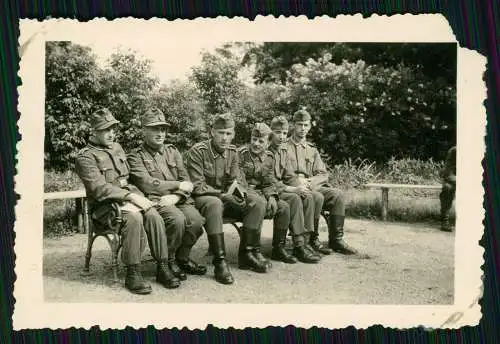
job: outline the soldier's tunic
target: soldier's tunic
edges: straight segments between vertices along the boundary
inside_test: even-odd
[[[237,219],[242,221],[244,229],[251,230],[260,230],[266,210],[266,204],[260,197],[256,197],[255,193],[248,193],[247,202],[247,207],[242,207],[234,203],[224,202],[221,201],[220,196],[227,191],[232,182],[236,180],[244,187],[248,186],[245,179],[239,168],[239,164],[238,153],[235,146],[232,145],[221,153],[217,152],[213,145],[212,140],[206,140],[195,145],[186,153],[185,160],[186,168],[191,180],[194,185],[194,189],[192,194],[195,201],[195,206],[206,219],[206,223],[205,227],[208,234],[221,233],[223,224],[222,215]]]
[[[119,143],[114,143],[111,148],[103,147],[90,143],[78,153],[76,160],[76,172],[84,184],[89,201],[90,211],[95,211],[106,202],[114,202],[125,203],[125,197],[130,193],[143,194],[135,186],[129,183],[129,167],[125,153]],[[165,229],[162,218],[155,209],[151,208],[145,214],[123,211],[125,226],[121,229],[122,245],[121,259],[125,265],[138,265],[141,261],[141,256],[145,249],[146,242],[145,235],[153,237],[164,235]],[[151,253],[155,259],[159,260],[168,258],[168,251],[167,246],[156,242],[150,242]]]
[[[185,181],[189,181],[189,177],[185,168],[182,157],[178,150],[171,144],[165,145],[156,151],[144,144],[143,144],[128,155],[128,160],[130,167],[130,174],[131,182],[135,184],[151,201],[158,202],[163,195],[170,194],[178,190],[180,182]],[[157,206],[157,210],[164,220],[167,233],[169,251],[172,255],[179,248],[181,241],[183,235],[191,235],[195,241],[202,235],[203,229],[204,219],[196,209],[192,197],[184,198],[179,204],[168,206]]]
[[[318,151],[313,145],[306,141],[300,143],[295,141],[293,137],[288,140],[287,147],[288,157],[295,175],[301,175],[307,178],[322,175],[329,175]],[[315,212],[314,216],[315,222],[315,227],[320,217],[322,208],[328,210],[331,215],[345,216],[345,205],[344,199],[339,190],[333,188],[329,183],[325,182],[317,188],[318,193],[313,191],[313,195],[315,199]],[[317,205],[323,203],[322,207]]]
[[[442,182],[442,190],[440,194],[441,206],[442,210],[441,211],[443,215],[450,211],[455,196],[456,188],[456,182],[455,178],[456,174],[456,147],[454,146],[448,150],[445,162],[444,168],[441,172]]]
[[[271,145],[270,149],[273,156],[274,174],[277,181],[276,186],[276,190],[278,191],[280,198],[286,201],[290,204],[297,196],[302,204],[301,211],[297,211],[302,219],[297,220],[301,223],[300,227],[304,228],[304,232],[312,232],[314,229],[314,223],[315,207],[322,209],[323,196],[318,192],[319,196],[317,198],[318,205],[315,201],[312,191],[308,193],[304,196],[300,197],[294,193],[285,192],[286,185],[297,186],[298,182],[298,178],[295,174],[287,154],[287,147],[285,143],[281,145]]]
[[[266,202],[271,197],[275,197],[277,201],[277,211],[273,218],[274,225],[274,229],[278,231],[286,231],[290,227],[294,235],[299,235],[303,233],[303,215],[301,209],[301,203],[298,195],[290,194],[290,204],[284,199],[280,199],[279,193],[276,187],[278,183],[274,175],[274,164],[273,155],[270,151],[266,151],[259,155],[253,154],[248,146],[244,146],[239,148],[240,169],[244,174],[249,188],[255,191],[264,198]]]

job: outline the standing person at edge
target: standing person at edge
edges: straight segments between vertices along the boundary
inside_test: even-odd
[[[452,227],[450,223],[450,211],[455,197],[456,185],[456,146],[452,146],[448,151],[447,154],[444,168],[441,172],[442,182],[442,190],[440,194],[441,216],[441,230],[443,231],[452,232]]]
[[[311,246],[309,246],[310,238],[314,228],[314,223],[315,207],[321,211],[323,204],[323,196],[318,192],[319,196],[315,198],[312,191],[299,183],[299,179],[295,174],[288,157],[286,144],[289,128],[288,122],[284,116],[274,117],[271,123],[271,128],[272,132],[270,149],[273,155],[274,170],[274,174],[277,180],[276,187],[279,193],[280,198],[288,202],[292,208],[292,203],[297,197],[300,203],[300,207],[297,211],[297,225],[291,224],[294,244],[295,247],[293,253],[301,261],[307,263],[315,263],[321,259],[321,255],[317,254]],[[305,230],[301,235],[294,234],[293,226],[299,226]]]
[[[78,153],[76,160],[76,172],[84,184],[92,212],[101,211],[110,202],[117,202],[123,206],[124,225],[121,229],[122,252],[121,257],[126,267],[125,287],[132,292],[138,294],[151,294],[151,286],[145,282],[140,272],[141,256],[145,249],[145,232],[148,238],[165,238],[165,229],[163,220],[151,203],[137,188],[129,183],[129,167],[127,163],[125,153],[120,145],[115,142],[115,125],[120,122],[116,120],[108,109],[104,108],[93,113],[90,120],[93,131],[92,135],[87,146]],[[172,273],[167,265],[168,249],[165,240],[149,241],[151,253],[157,263],[157,268],[156,280],[167,288],[178,288],[179,280]],[[137,212],[134,208],[131,204],[137,207]]]
[[[304,222],[301,198],[296,193],[284,193],[274,174],[274,160],[273,153],[268,150],[269,146],[269,139],[272,132],[270,128],[264,123],[257,123],[252,130],[250,144],[243,146],[239,149],[239,153],[241,170],[244,173],[249,189],[253,190],[266,199],[267,207],[266,218],[272,218],[273,222],[272,259],[286,263],[293,264],[297,262],[296,258],[285,250],[285,243],[288,230],[290,228],[292,232],[295,246],[295,252],[302,261],[308,263],[318,263],[319,257],[313,257],[310,252],[304,249]]]
[[[313,145],[306,141],[306,137],[311,128],[311,116],[304,108],[294,113],[293,118],[293,132],[288,142],[288,156],[296,175],[298,175],[302,184],[311,189],[315,198],[321,194],[324,198],[323,208],[331,212],[328,218],[329,242],[329,247],[336,252],[343,254],[354,254],[357,252],[343,241],[345,212],[345,202],[344,197],[339,190],[333,188],[328,182],[328,173],[318,151]],[[319,235],[318,227],[321,209],[315,209],[314,226],[314,231],[311,236],[310,243],[315,250],[326,253],[326,249],[318,239]]]
[[[189,258],[192,248],[203,233],[203,225],[205,221],[194,206],[194,202],[190,196],[193,186],[185,169],[181,154],[172,144],[164,144],[167,124],[163,113],[158,109],[149,109],[142,118],[143,136],[143,144],[131,152],[128,157],[131,181],[152,201],[157,203],[157,210],[164,220],[167,234],[169,255],[168,260],[169,269],[182,281],[187,279],[186,273],[203,276],[206,272],[206,267],[198,264]],[[163,201],[166,195],[170,195],[173,199],[168,205]]]
[[[238,259],[239,269],[250,269],[257,272],[263,273],[267,272],[270,266],[258,251],[260,240],[260,231],[266,211],[266,203],[263,199],[243,190],[246,186],[245,178],[240,171],[238,154],[235,146],[231,144],[235,134],[234,130],[235,124],[231,114],[217,115],[211,129],[211,139],[197,144],[187,152],[185,161],[187,169],[194,186],[193,194],[196,207],[206,219],[206,226],[210,247],[214,256],[216,279],[222,283],[233,283],[233,278],[225,261],[225,254],[223,230],[223,215],[242,220],[243,224]],[[243,199],[228,190],[235,180],[239,185],[238,189],[243,193]]]

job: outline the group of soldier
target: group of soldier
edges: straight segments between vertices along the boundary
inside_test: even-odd
[[[224,218],[242,222],[238,252],[238,268],[266,274],[272,267],[271,261],[261,252],[261,235],[264,219],[273,220],[273,231],[271,260],[292,264],[297,263],[316,264],[326,255],[336,252],[342,254],[355,254],[356,250],[344,242],[345,201],[343,194],[329,183],[328,173],[317,149],[305,139],[311,128],[311,116],[304,108],[295,112],[290,123],[282,115],[273,119],[270,124],[258,123],[252,128],[250,143],[238,148],[232,144],[235,134],[235,123],[230,113],[217,115],[211,126],[210,139],[196,144],[182,155],[174,145],[165,143],[167,124],[161,111],[152,107],[142,117],[143,143],[127,155],[115,138],[117,121],[109,109],[103,108],[91,114],[92,134],[86,147],[79,152],[76,159],[76,171],[84,184],[93,214],[102,214],[111,201],[121,206],[124,220],[120,233],[122,242],[121,258],[126,268],[125,287],[133,293],[148,294],[153,290],[141,275],[141,257],[148,244],[152,256],[157,263],[156,281],[167,288],[177,288],[189,275],[205,275],[208,269],[191,258],[191,250],[205,230],[213,260],[215,280],[223,284],[233,284],[234,278],[227,262],[223,228]],[[323,214],[328,221],[328,243],[319,241],[319,222]],[[290,252],[285,247],[287,234],[292,236],[293,247]]]

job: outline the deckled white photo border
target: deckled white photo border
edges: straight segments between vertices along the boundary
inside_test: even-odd
[[[440,15],[405,15],[364,17],[360,15],[331,17],[324,16],[309,21],[305,16],[291,18],[257,17],[253,22],[243,18],[224,18],[168,21],[164,19],[143,20],[132,18],[116,19],[112,21],[97,19],[87,22],[68,19],[32,20],[20,20],[20,42],[21,49],[19,103],[20,118],[18,125],[22,138],[18,145],[18,159],[15,191],[21,196],[16,207],[15,272],[17,277],[14,288],[15,306],[13,317],[14,330],[33,328],[88,328],[97,325],[102,329],[131,327],[138,328],[154,325],[157,329],[181,327],[204,329],[209,324],[222,328],[282,326],[341,328],[352,325],[358,328],[366,328],[376,324],[399,329],[421,326],[432,328],[457,328],[467,325],[477,325],[481,317],[481,310],[478,302],[482,295],[482,280],[483,248],[478,244],[484,231],[482,221],[484,217],[482,177],[483,170],[481,163],[485,150],[484,140],[486,121],[486,112],[482,102],[486,99],[486,87],[482,79],[486,66],[486,58],[472,50],[458,48],[457,89],[457,181],[456,203],[457,217],[455,239],[455,296],[453,305],[443,306],[363,305],[198,304],[74,303],[45,303],[44,299],[42,274],[43,246],[44,71],[45,61],[45,41],[66,40],[75,42],[107,32],[114,32],[116,40],[141,38],[147,40],[150,30],[160,30],[186,44],[216,36],[221,41],[261,41],[416,42],[457,42],[446,18]],[[156,43],[159,50],[173,48]]]

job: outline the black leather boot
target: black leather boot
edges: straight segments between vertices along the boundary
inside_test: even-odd
[[[216,281],[222,284],[226,284],[226,285],[234,283],[234,279],[231,273],[228,265],[225,259],[225,247],[224,236],[223,232],[218,234],[213,234],[207,236],[209,242],[209,246],[213,257],[214,272]]]
[[[441,209],[441,231],[450,232],[452,232],[452,227],[450,222],[450,218],[449,211],[446,210],[448,209]]]
[[[172,272],[179,280],[184,281],[187,279],[187,275],[183,272],[177,264],[176,259],[174,258],[170,258],[169,257],[168,266]]]
[[[161,284],[165,287],[169,289],[174,289],[179,287],[180,285],[180,281],[174,274],[169,267],[167,262],[160,261],[157,264],[156,281]]]
[[[309,244],[311,248],[315,251],[325,255],[329,255],[332,253],[332,249],[323,245],[319,239],[319,218],[314,220],[314,232],[311,233]]]
[[[300,262],[310,264],[315,264],[319,262],[321,258],[317,255],[312,253],[307,249],[305,245],[301,245],[303,246],[298,246],[294,247],[293,252],[293,254]]]
[[[258,231],[252,231],[253,235],[252,240],[253,250],[253,254],[256,259],[262,264],[267,266],[269,270],[271,267],[272,269],[272,264],[261,252],[261,232],[260,230]]]
[[[243,229],[240,238],[240,243],[238,255],[238,267],[243,270],[251,270],[260,273],[266,273],[269,267],[264,263],[258,260],[254,255],[254,248],[252,244],[255,237],[254,231],[250,231],[246,229]]]
[[[310,232],[306,232],[304,235],[305,242],[303,246],[304,250],[310,253],[311,256],[317,257],[318,260],[321,260],[322,256],[321,254],[316,251],[309,245],[311,236],[311,234]]]
[[[350,255],[358,253],[354,248],[350,247],[347,243],[345,243],[343,239],[344,231],[344,216],[330,215],[328,220],[329,234],[329,246],[334,251],[341,254]]]
[[[273,247],[271,257],[272,260],[281,261],[288,264],[292,264],[297,263],[297,259],[293,255],[289,254],[285,248],[286,242],[286,236],[288,229],[280,230],[274,228],[273,235]]]
[[[143,278],[141,274],[139,269],[139,265],[129,265],[126,270],[126,274],[125,283],[126,288],[133,293],[143,295],[152,293],[152,288]]]
[[[191,250],[197,241],[199,237],[192,233],[188,231],[186,231],[183,237],[181,245],[177,251],[176,258],[178,266],[185,272],[189,274],[198,275],[202,275],[206,274],[207,270],[206,266],[201,265],[190,259]]]

